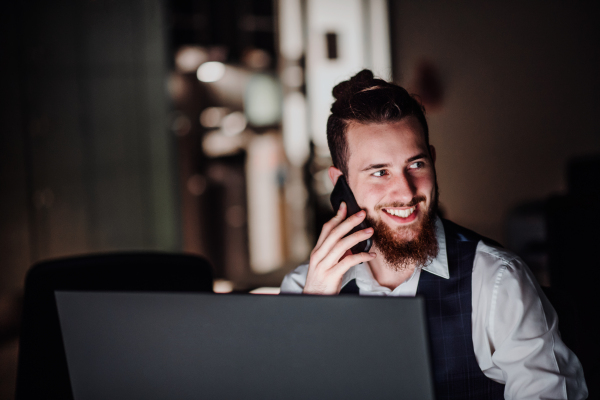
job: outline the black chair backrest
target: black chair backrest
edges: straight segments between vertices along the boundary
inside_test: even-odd
[[[20,336],[16,394],[16,399],[73,399],[54,294],[55,290],[100,291],[212,292],[213,278],[211,266],[204,258],[191,255],[143,252],[145,253],[120,253],[93,255],[46,261],[36,264],[29,270],[26,280]]]

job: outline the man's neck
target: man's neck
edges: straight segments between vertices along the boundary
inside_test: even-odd
[[[368,264],[375,279],[381,286],[386,287],[393,290],[411,277],[415,269],[416,265],[411,265],[401,270],[394,270],[388,266],[380,253],[375,250],[377,253],[377,258],[368,262]]]

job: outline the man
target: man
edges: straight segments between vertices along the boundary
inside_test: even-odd
[[[351,79],[336,86],[333,91],[335,99],[326,129],[334,166],[329,168],[329,177],[334,184],[344,174],[362,211],[346,219],[346,207],[341,206],[336,216],[324,225],[308,264],[302,265],[286,276],[281,286],[281,292],[331,295],[341,293],[388,296],[425,296],[435,385],[437,398],[581,399],[587,397],[587,389],[579,360],[561,341],[556,314],[528,269],[519,258],[490,240],[437,216],[438,193],[435,167],[436,149],[429,144],[427,124],[422,107],[403,88],[373,77],[371,71],[363,70]],[[349,248],[372,235],[374,243],[370,253],[351,254]],[[373,227],[344,236],[365,218]]]

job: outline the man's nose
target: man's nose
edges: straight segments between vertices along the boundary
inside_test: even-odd
[[[392,192],[391,194],[395,200],[404,204],[409,204],[413,199],[416,194],[416,188],[410,177],[405,173],[401,174],[397,174],[393,179],[391,183],[392,183]]]

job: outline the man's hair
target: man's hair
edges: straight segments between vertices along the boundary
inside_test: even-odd
[[[426,145],[429,146],[428,128],[423,106],[403,88],[399,86],[374,77],[373,73],[366,69],[360,72],[347,81],[342,82],[335,86],[332,92],[335,100],[331,108],[331,112],[327,124],[327,139],[334,166],[342,171],[344,175],[348,176],[348,147],[346,131],[349,125],[354,122],[363,124],[396,122],[408,116],[415,116],[423,128]]]

